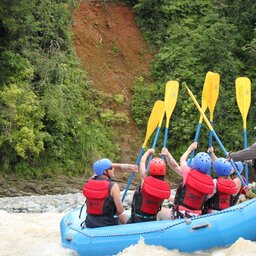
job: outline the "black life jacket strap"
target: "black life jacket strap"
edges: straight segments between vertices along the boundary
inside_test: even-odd
[[[80,225],[83,230],[86,226],[85,222],[87,221],[85,219]]]
[[[86,201],[85,202],[82,206],[81,206],[79,214],[79,219],[81,219],[81,217],[82,211],[85,205]]]

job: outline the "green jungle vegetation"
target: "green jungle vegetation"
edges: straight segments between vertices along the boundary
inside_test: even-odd
[[[118,150],[113,146],[112,135],[112,130],[106,126],[100,117],[102,101],[101,97],[88,81],[84,71],[80,68],[73,50],[71,28],[72,9],[78,6],[78,1],[27,0],[15,1],[3,0],[0,4],[0,88],[0,170],[4,173],[14,173],[27,177],[46,177],[61,173],[68,175],[73,175],[86,172],[87,168],[99,155],[103,155],[107,152],[109,157],[117,156]]]
[[[1,0],[0,5],[0,159],[0,173],[13,173],[31,178],[49,177],[59,173],[73,175],[85,173],[88,168],[97,157],[105,155],[118,159],[119,151],[113,140],[113,130],[109,127],[100,114],[103,107],[103,98],[93,87],[80,67],[72,45],[71,23],[72,11],[80,2],[73,0],[21,0],[18,5],[15,0]],[[256,55],[256,2],[247,0],[151,0],[127,1],[133,6],[138,24],[155,55],[151,68],[154,84],[147,84],[144,77],[139,76],[133,90],[132,113],[137,124],[144,132],[151,109],[147,106],[153,106],[156,99],[163,99],[167,80],[178,80],[181,84],[177,104],[171,119],[168,147],[175,156],[179,157],[193,140],[199,116],[198,112],[184,87],[185,82],[200,101],[205,76],[208,71],[218,72],[221,76],[220,95],[214,113],[214,126],[223,143],[229,151],[243,148],[242,123],[241,115],[237,106],[235,94],[235,79],[240,76],[247,76],[252,82],[252,101],[247,123],[249,144],[253,142],[254,136],[253,131],[256,106],[253,97],[256,90],[254,82]],[[200,148],[206,150],[208,141],[208,128],[203,124],[200,139]]]
[[[219,73],[221,78],[219,97],[214,112],[214,129],[228,152],[243,149],[243,121],[236,101],[235,78],[240,77],[248,77],[252,82],[252,98],[247,121],[248,144],[255,142],[253,127],[255,126],[256,104],[255,100],[256,86],[254,82],[256,77],[255,67],[256,59],[256,24],[256,2],[247,0],[197,0],[193,1],[187,0],[138,0],[134,7],[138,24],[143,32],[148,43],[156,53],[151,68],[154,83],[150,85],[144,84],[144,77],[140,78],[134,88],[134,94],[132,108],[137,124],[143,126],[151,110],[145,106],[152,105],[155,100],[164,98],[164,88],[167,80],[178,80],[180,84],[180,89],[177,104],[171,118],[170,127],[170,134],[168,138],[168,147],[178,159],[189,145],[193,142],[199,118],[199,113],[183,85],[187,84],[200,103],[205,76],[208,71]],[[208,145],[208,137],[209,131],[205,123],[203,123],[199,139],[199,149],[206,151]],[[217,155],[223,155],[215,140],[213,144]],[[209,119],[209,113],[207,109],[206,114]]]

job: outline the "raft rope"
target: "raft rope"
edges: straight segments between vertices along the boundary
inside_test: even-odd
[[[71,227],[68,227],[71,229],[88,237],[94,238],[95,237],[101,237],[120,236],[139,235],[150,233],[158,232],[162,232],[168,229],[181,224],[185,223],[189,224],[194,220],[201,219],[205,218],[209,216],[217,215],[230,212],[239,211],[245,208],[250,205],[250,204],[255,203],[256,199],[252,199],[247,201],[241,206],[238,205],[234,208],[230,208],[212,213],[207,216],[205,215],[201,215],[190,218],[182,219],[179,221],[161,228],[158,228],[146,231],[131,232],[116,234],[98,234],[96,235],[92,234],[88,234]],[[131,225],[129,224],[124,224],[127,225]]]

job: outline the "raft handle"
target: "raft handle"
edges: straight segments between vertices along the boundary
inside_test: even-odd
[[[205,223],[203,224],[202,224],[192,227],[193,230],[197,230],[203,228],[205,228],[209,226],[209,223]]]
[[[72,241],[72,237],[67,235],[65,238],[67,241]]]
[[[66,241],[70,241],[68,242],[72,241],[73,236],[73,232],[70,230],[68,230],[65,237]]]

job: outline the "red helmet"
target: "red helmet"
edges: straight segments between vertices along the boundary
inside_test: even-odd
[[[160,158],[153,158],[150,163],[149,168],[149,174],[155,176],[164,176],[166,172],[166,165],[164,161]]]

